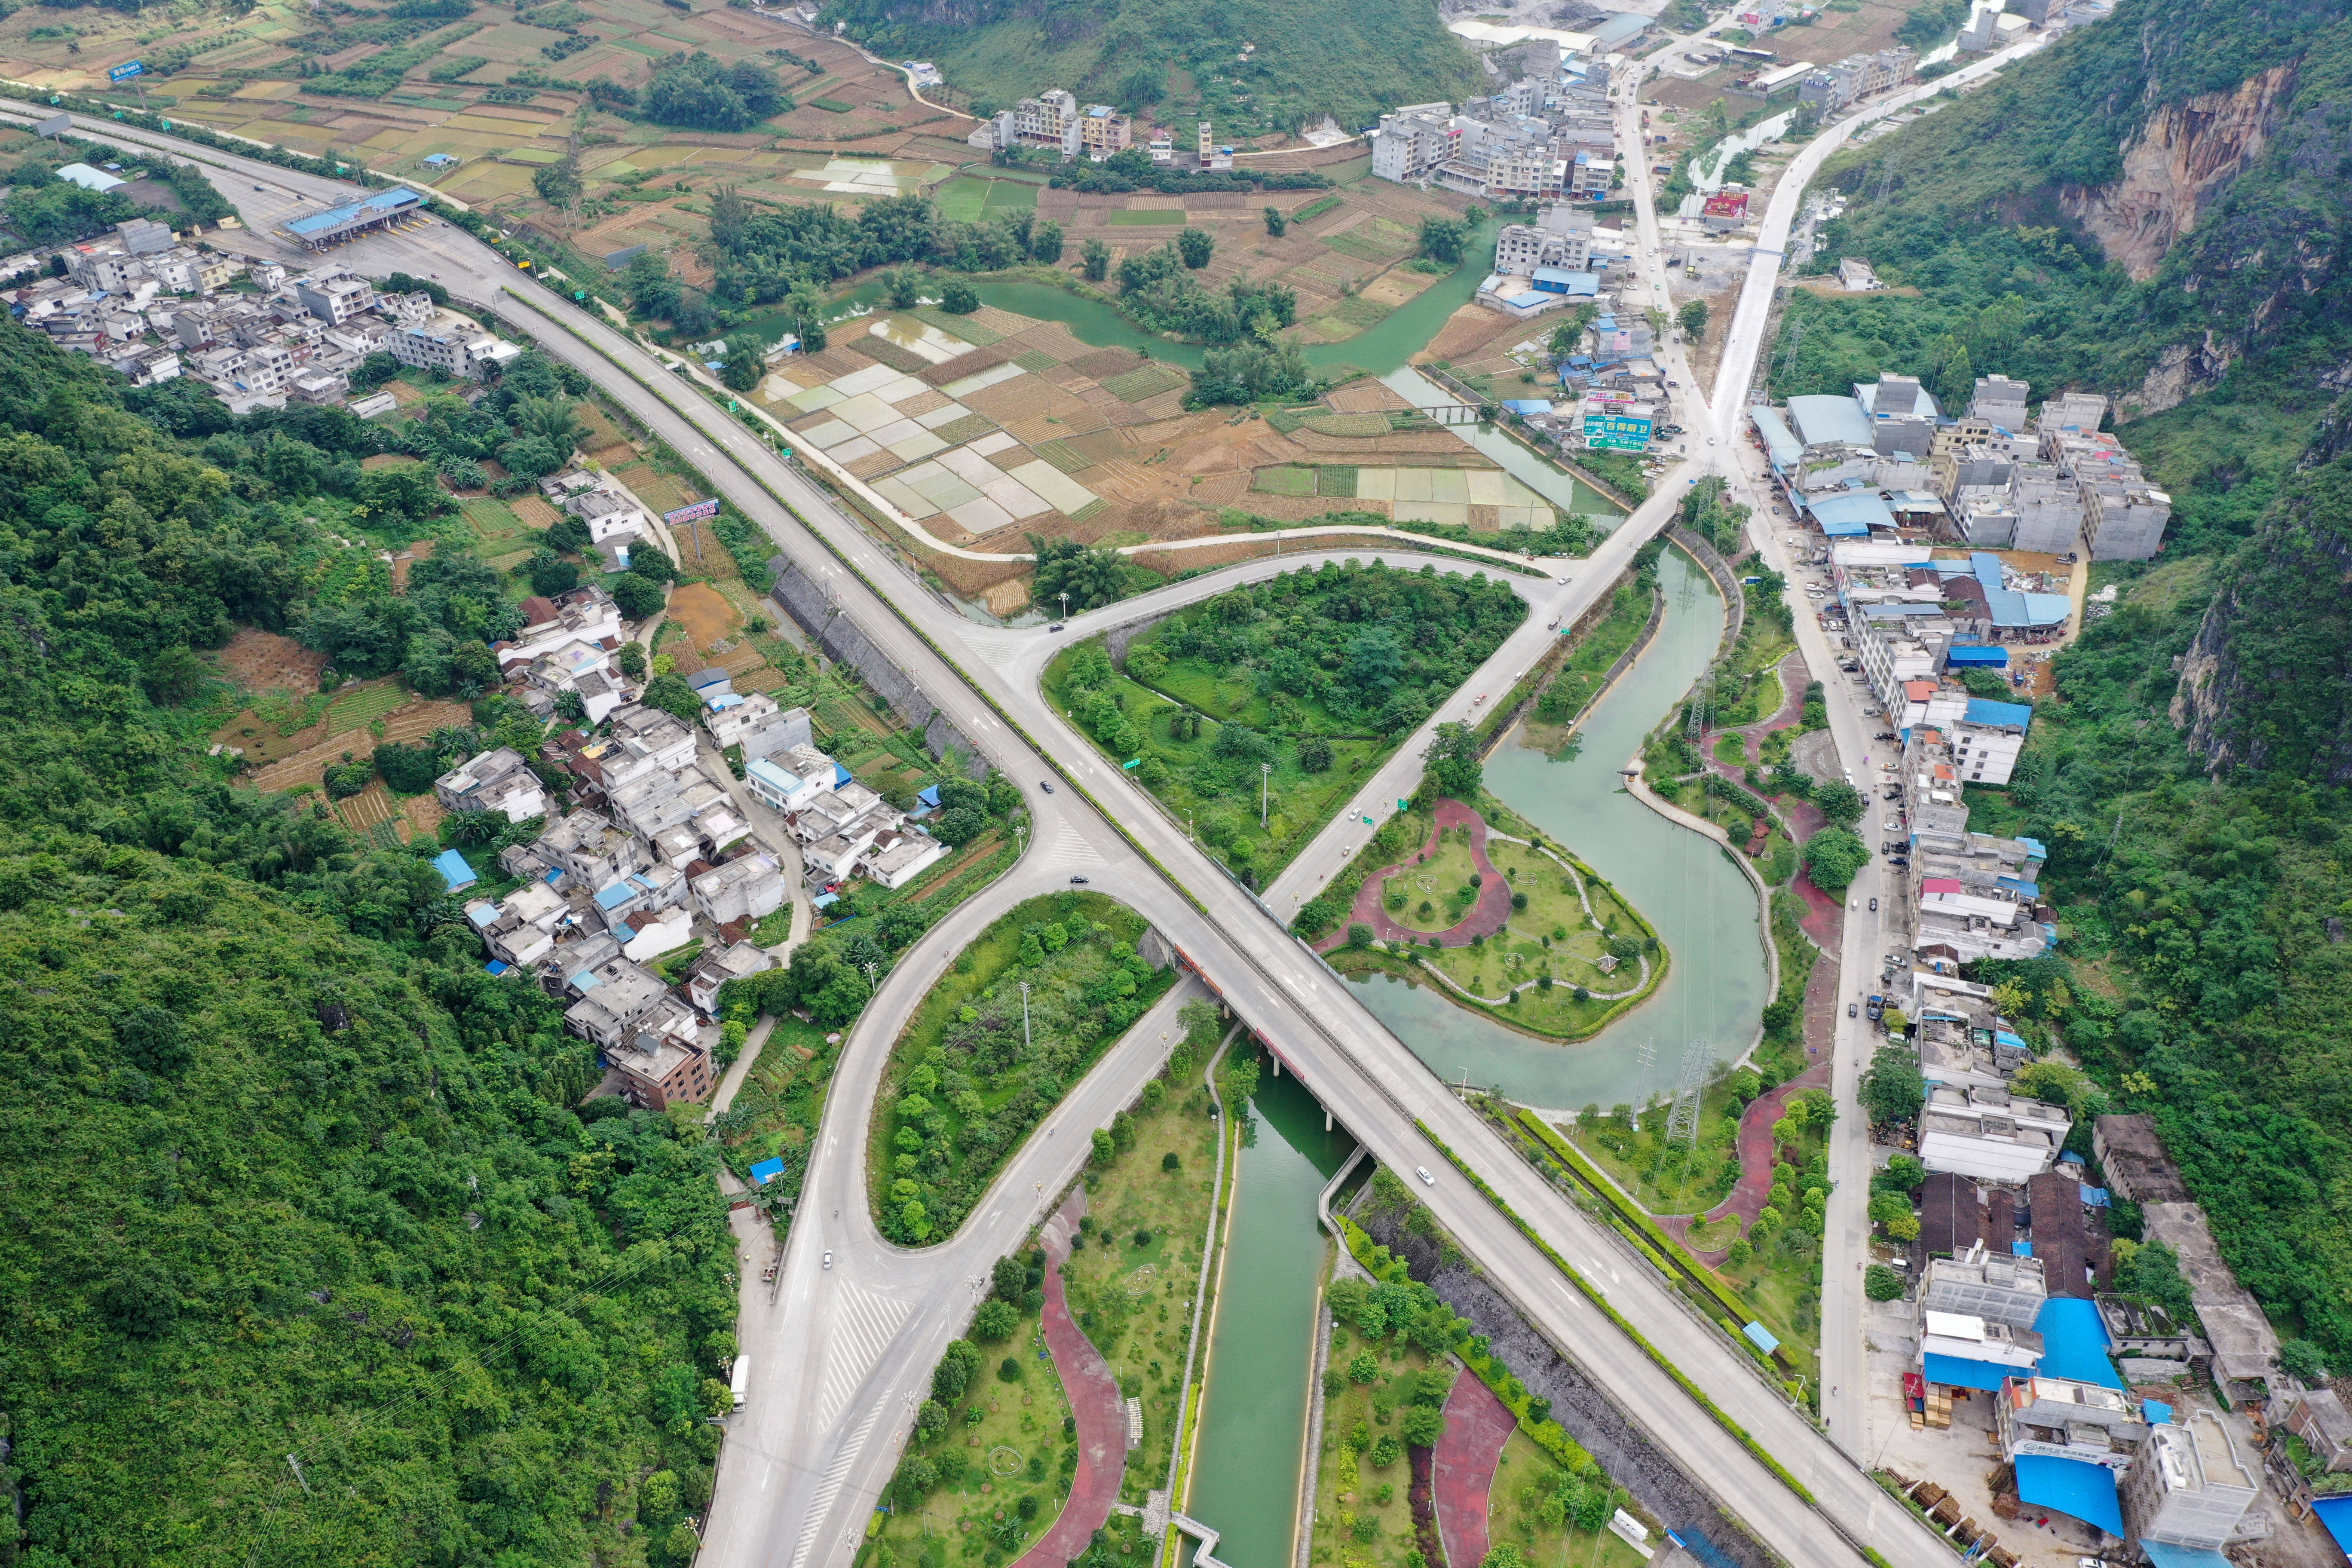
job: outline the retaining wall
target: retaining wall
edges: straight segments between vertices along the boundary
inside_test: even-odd
[[[886,699],[901,720],[921,734],[926,748],[933,757],[946,763],[951,754],[960,756],[964,773],[976,779],[986,776],[988,763],[976,747],[915,682],[835,605],[820,584],[780,554],[767,563],[774,582],[772,597],[804,629],[825,657],[852,668],[873,690]]]

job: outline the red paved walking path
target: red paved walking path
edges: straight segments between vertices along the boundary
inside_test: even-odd
[[[1018,1560],[1015,1568],[1062,1568],[1087,1550],[1096,1531],[1106,1525],[1121,1489],[1127,1452],[1125,1406],[1108,1364],[1070,1317],[1061,1269],[1069,1254],[1069,1239],[1086,1208],[1083,1192],[1074,1194],[1041,1234],[1047,1255],[1043,1321],[1047,1345],[1068,1397],[1076,1423],[1079,1457],[1069,1497],[1053,1528]]]
[[[1517,1423],[1509,1408],[1477,1377],[1465,1370],[1456,1378],[1444,1408],[1448,1426],[1433,1452],[1433,1501],[1447,1562],[1455,1568],[1477,1568],[1489,1551],[1488,1522],[1490,1495],[1502,1450]]]
[[[1480,814],[1462,802],[1442,797],[1435,805],[1433,829],[1419,854],[1424,857],[1435,853],[1445,829],[1468,825],[1473,864],[1482,879],[1476,902],[1460,923],[1434,934],[1402,927],[1391,917],[1381,901],[1385,882],[1392,874],[1413,868],[1414,860],[1401,861],[1370,874],[1358,891],[1348,922],[1371,925],[1375,937],[1384,942],[1408,941],[1424,946],[1433,934],[1445,947],[1467,946],[1472,938],[1490,935],[1507,926],[1511,911],[1511,892],[1507,879],[1494,867],[1486,853],[1487,826]],[[1328,951],[1346,942],[1345,924],[1316,944],[1318,951]]]

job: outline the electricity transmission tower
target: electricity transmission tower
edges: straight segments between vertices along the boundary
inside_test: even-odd
[[[1710,1042],[1703,1038],[1692,1038],[1685,1047],[1679,1083],[1664,1136],[1666,1145],[1684,1141],[1696,1149],[1701,1097],[1707,1071],[1714,1058]]]

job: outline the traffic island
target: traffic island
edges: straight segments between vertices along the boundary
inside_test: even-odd
[[[991,924],[953,963],[894,1044],[870,1122],[869,1196],[877,1226],[895,1242],[917,1247],[952,1234],[1030,1132],[1121,1035],[1164,994],[1176,978],[1171,952],[1139,915],[1105,896],[1074,889],[1025,900]],[[1106,1129],[1095,1134],[1099,1152],[1114,1136]]]

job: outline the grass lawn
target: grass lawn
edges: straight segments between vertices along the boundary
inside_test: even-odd
[[[870,1163],[869,1194],[878,1222],[894,1238],[912,1243],[953,1232],[994,1174],[1035,1124],[1119,1034],[1173,984],[1173,971],[1152,972],[1132,951],[1146,926],[1141,917],[1100,893],[1064,892],[1026,900],[996,921],[961,953],[896,1042],[870,1131],[877,1154]]]
[[[1663,1053],[1653,1073],[1664,1089],[1658,1100],[1636,1114],[1624,1105],[1600,1113],[1591,1110],[1572,1122],[1559,1124],[1579,1150],[1653,1214],[1675,1215],[1704,1212],[1727,1197],[1737,1176],[1736,1132],[1738,1107],[1725,1079],[1711,1086],[1702,1094],[1696,1151],[1665,1144],[1666,1106],[1678,1064]]]
[[[1314,1500],[1314,1562],[1372,1564],[1377,1568],[1405,1568],[1415,1540],[1410,1503],[1411,1468],[1402,1452],[1383,1465],[1372,1463],[1381,1437],[1396,1436],[1397,1406],[1405,1402],[1433,1358],[1416,1346],[1395,1343],[1366,1345],[1352,1326],[1335,1322],[1328,1360],[1324,1418]],[[1346,1373],[1354,1356],[1370,1352],[1379,1364],[1376,1380],[1360,1384]],[[1461,1374],[1449,1355],[1440,1363],[1440,1375],[1449,1378]]]
[[[1139,1506],[1149,1489],[1166,1484],[1196,1289],[1203,1259],[1202,1246],[1213,1197],[1218,1123],[1207,1117],[1207,1095],[1195,1070],[1133,1113],[1129,1126],[1133,1144],[1107,1168],[1089,1173],[1084,1236],[1064,1273],[1076,1321],[1109,1363],[1125,1396],[1141,1400],[1144,1441],[1129,1454],[1122,1499]]]
[[[1635,1548],[1606,1529],[1587,1532],[1567,1519],[1552,1524],[1543,1500],[1555,1495],[1563,1468],[1522,1430],[1515,1429],[1504,1447],[1489,1494],[1488,1525],[1490,1549],[1507,1542],[1519,1546],[1533,1568],[1640,1568],[1647,1561]],[[1612,1505],[1630,1506],[1630,1500],[1620,1489],[1612,1489]]]
[[[903,1487],[919,1461],[932,1478],[929,1489],[905,1487],[920,1496],[877,1517],[882,1548],[874,1562],[929,1563],[929,1537],[963,1538],[962,1548],[1011,1560],[1051,1528],[1066,1499],[1078,1454],[1066,1394],[1046,1351],[1038,1311],[1024,1311],[1008,1339],[978,1344],[982,1363],[936,1436],[911,1438],[893,1488]],[[1032,1518],[1021,1520],[1021,1507],[1034,1497]]]
[[[747,1180],[751,1165],[805,1146],[818,1126],[837,1050],[826,1044],[827,1030],[788,1014],[777,1018],[772,1032],[727,1113],[719,1119],[717,1130],[731,1168]]]

